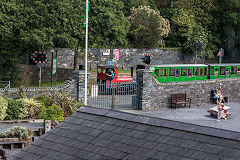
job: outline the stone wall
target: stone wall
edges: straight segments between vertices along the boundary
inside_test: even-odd
[[[39,79],[39,69],[36,65],[32,65],[20,64],[19,67],[21,68],[22,72],[21,71],[21,76],[24,81],[38,81]],[[72,76],[73,69],[63,68],[57,68],[57,70],[56,74],[53,75],[55,81],[56,77],[57,79],[58,80],[66,80],[71,78]],[[51,81],[51,67],[45,66],[41,69],[41,76],[42,81]]]
[[[240,94],[239,90],[240,86],[240,78],[222,79],[211,80],[197,81],[177,82],[165,83],[160,83],[153,79],[151,75],[151,71],[142,70],[140,75],[138,71],[136,76],[142,77],[143,81],[142,93],[142,97],[139,97],[140,102],[139,103],[139,107],[143,110],[156,110],[172,106],[170,103],[171,94],[178,93],[187,93],[187,98],[192,98],[192,106],[203,103],[209,103],[210,93],[213,88],[221,86],[223,95],[228,95],[231,101],[240,101]]]
[[[135,67],[139,64],[142,64],[142,58],[146,54],[151,54],[151,65],[162,64],[172,64],[189,63],[193,63],[192,57],[183,57],[181,52],[177,50],[150,49],[119,49],[119,59],[116,63],[119,69],[130,69],[131,67]],[[57,62],[57,80],[65,80],[70,78],[74,67],[74,53],[71,49],[65,48],[54,48],[54,57],[56,52],[58,57]],[[95,70],[97,65],[107,64],[108,61],[111,61],[114,56],[114,54],[104,55],[108,49],[88,49],[88,69]],[[29,58],[26,54],[23,61],[23,65],[19,65],[22,69],[22,76],[23,80],[27,81],[38,80],[39,70],[36,65],[28,65]],[[47,56],[48,57],[48,61],[42,69],[42,81],[51,81],[51,63],[52,55],[49,50]],[[77,58],[77,69],[80,64],[84,64],[84,58]],[[83,52],[80,57],[84,57],[84,50]]]
[[[151,64],[155,65],[156,64],[171,64],[190,63],[194,63],[192,57],[188,57],[188,56],[183,57],[181,51],[177,50],[168,50],[162,49],[158,48],[160,49],[119,49],[119,59],[117,62],[118,67],[123,67],[124,69],[128,68],[133,67],[142,62],[141,58],[146,54],[151,54],[151,58],[152,58]],[[97,64],[107,63],[107,61],[111,61],[114,56],[113,54],[106,55],[102,54],[106,52],[110,49],[89,49],[88,52],[88,67],[95,68]],[[74,51],[68,48],[54,48],[54,51],[58,51],[57,52],[58,58],[58,68],[64,68],[73,69],[74,61]],[[84,51],[82,51],[81,58],[78,58],[77,63],[80,64],[84,64]],[[49,68],[52,65],[50,64],[51,58],[51,53],[49,50],[47,55],[48,59],[48,63],[46,64]],[[26,54],[23,61],[24,64],[28,64],[29,57]],[[55,52],[54,52],[54,56],[55,56]]]
[[[25,94],[28,98],[32,98],[31,97],[35,98],[40,95],[45,94],[49,95],[53,95],[58,92],[62,90],[62,91],[70,93],[72,99],[83,102],[85,97],[84,96],[85,78],[84,80],[85,74],[85,73],[86,72],[77,70],[77,71],[72,72],[72,79],[68,80],[65,81],[63,85],[56,87],[29,87],[23,88],[23,90]],[[7,95],[12,98],[14,99],[18,99],[20,96],[20,89],[18,88],[0,88],[0,96]],[[90,74],[88,72],[88,89],[89,91],[89,76]],[[88,96],[89,96],[89,92],[88,91]]]

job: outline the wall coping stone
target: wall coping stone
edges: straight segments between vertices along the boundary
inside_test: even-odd
[[[212,83],[226,82],[231,81],[239,81],[240,79],[240,77],[235,77],[237,78],[226,78],[216,79],[200,80],[191,81],[177,82],[170,82],[164,83],[158,82],[154,77],[155,82],[160,85],[164,86],[171,85],[178,85],[176,84],[182,85],[197,84]]]

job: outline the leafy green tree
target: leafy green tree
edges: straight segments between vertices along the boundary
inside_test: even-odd
[[[141,48],[155,48],[160,46],[161,44],[162,37],[167,36],[170,29],[169,21],[160,16],[160,12],[152,9],[148,6],[140,6],[137,8],[133,8],[131,14],[128,18],[131,24],[129,35],[129,40],[131,44],[132,47]],[[164,26],[166,27],[161,27]]]
[[[218,12],[216,13],[216,17],[219,21],[218,22],[218,32],[221,33],[221,42],[219,46],[219,48],[224,48],[224,60],[227,62],[239,62],[240,54],[239,55],[240,49],[240,36],[239,38],[240,30],[240,2],[236,0],[220,0],[218,3]]]
[[[213,16],[215,9],[215,4],[214,0],[199,1],[197,0],[181,0],[179,1],[175,1],[171,3],[170,14],[171,12],[171,22],[172,26],[169,38],[168,43],[176,47],[182,47],[185,54],[193,54],[193,50],[194,50],[193,46],[194,42],[198,42],[202,43],[202,51],[198,54],[203,57],[212,57],[215,55],[213,54],[217,49],[217,45],[219,42],[219,36],[216,32],[217,25],[214,22],[214,16]]]
[[[84,5],[81,0],[64,0],[60,1],[50,0],[40,0],[36,1],[26,0],[14,0],[8,1],[4,0],[0,2],[0,53],[1,57],[0,68],[2,74],[0,78],[2,80],[11,80],[11,82],[14,86],[20,80],[18,67],[17,66],[21,61],[24,54],[31,53],[35,50],[46,51],[53,47],[59,47],[78,48],[83,40],[83,29],[82,27],[83,23]]]
[[[118,48],[123,47],[127,45],[127,41],[126,38],[129,28],[129,23],[125,16],[124,15],[123,10],[122,12],[124,6],[123,3],[117,0],[92,0],[90,4],[89,23],[89,47],[96,48],[94,47],[101,48],[110,48],[114,47]]]

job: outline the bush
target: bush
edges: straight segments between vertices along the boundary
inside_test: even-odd
[[[64,113],[62,108],[54,104],[53,105],[48,107],[44,107],[44,106],[39,109],[39,113],[38,117],[44,119],[44,120],[48,120],[55,121],[53,120],[63,121],[64,119]]]
[[[72,99],[69,93],[63,92],[65,91],[60,91],[60,92],[54,95],[53,98],[53,104],[56,104],[57,106],[61,106],[61,109],[62,107],[64,113],[64,117],[68,117],[69,116],[75,112],[76,112],[76,111],[78,107],[76,102],[72,100]]]
[[[24,138],[31,137],[33,134],[31,130],[28,130],[24,127],[16,126],[12,126],[14,127],[9,128],[3,132],[1,133],[0,134],[0,138]]]
[[[40,104],[35,100],[32,98],[23,98],[18,100],[21,101],[23,103],[23,107],[21,111],[25,113],[27,109],[28,113],[28,115],[31,119],[32,118],[34,117],[36,112],[38,111],[39,107]]]
[[[36,99],[40,102],[42,106],[47,107],[52,105],[52,101],[51,97],[45,94],[41,94],[43,95],[37,97]]]
[[[6,111],[7,115],[5,119],[9,120],[18,119],[20,118],[20,113],[21,103],[13,100],[11,99],[7,99],[8,103],[8,107]]]
[[[4,120],[7,115],[6,111],[8,106],[8,101],[2,97],[0,95],[0,120]]]

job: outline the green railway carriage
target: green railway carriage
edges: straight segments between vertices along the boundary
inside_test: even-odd
[[[233,63],[230,63],[226,64],[209,64],[210,76],[209,74],[210,79],[226,78],[239,77],[240,75],[240,64]]]
[[[207,64],[209,65],[201,64],[173,64],[157,65],[153,65],[151,68],[152,72],[153,70],[152,76],[159,82],[170,82],[187,81],[202,80],[211,79],[226,78],[239,77],[240,75],[240,64],[236,64],[230,63],[228,64]]]
[[[171,82],[184,81],[203,80],[208,78],[208,65],[200,64],[176,64],[172,65],[155,65],[150,68],[153,70],[153,75],[157,80],[159,82]]]

